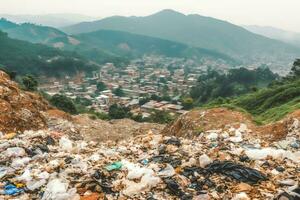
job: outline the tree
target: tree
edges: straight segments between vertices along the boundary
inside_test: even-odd
[[[22,78],[22,82],[24,86],[24,89],[30,91],[36,91],[38,86],[38,82],[34,77],[30,75],[27,75]]]
[[[296,77],[300,76],[300,59],[296,59],[296,60],[293,64],[293,66],[291,70],[291,75],[295,77]]]
[[[114,91],[113,89],[113,94],[117,95],[115,96],[124,97],[125,95],[125,94],[122,88],[123,87],[120,87],[116,88]]]
[[[182,102],[182,104],[184,108],[184,109],[188,110],[192,108],[193,108],[194,102],[194,100],[192,98],[188,97],[189,98],[184,98]]]
[[[130,109],[119,105],[118,104],[114,104],[109,107],[109,117],[112,119],[117,119],[130,118],[131,116]]]
[[[78,112],[74,103],[71,99],[65,96],[60,94],[57,94],[53,96],[50,101],[51,104],[59,109],[69,113],[72,114],[77,114]]]
[[[154,113],[151,114],[150,118],[151,122],[163,124],[171,122],[173,119],[173,118],[169,113],[165,111],[161,111],[155,110]]]
[[[107,86],[102,82],[98,82],[97,85],[97,91],[100,92],[101,92],[107,89]]]
[[[148,98],[140,98],[139,101],[139,105],[141,106],[145,104],[151,100]]]

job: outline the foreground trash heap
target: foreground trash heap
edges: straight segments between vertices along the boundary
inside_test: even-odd
[[[5,135],[0,135],[0,199],[36,199],[49,200],[126,199],[146,199],[150,200],[173,199],[189,200],[228,199],[240,200],[255,199],[300,199],[300,190],[299,186],[300,172],[299,134],[295,131],[288,135],[284,140],[270,143],[251,137],[245,125],[241,124],[239,129],[230,128],[227,132],[218,130],[205,132],[192,139],[179,138],[157,135],[150,133],[132,138],[125,141],[99,143],[80,140],[71,140],[68,135],[48,130],[28,131],[18,134],[13,133]]]

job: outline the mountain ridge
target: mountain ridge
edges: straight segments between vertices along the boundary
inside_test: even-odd
[[[289,62],[300,52],[300,49],[285,43],[252,33],[241,27],[222,20],[219,20],[211,17],[207,17],[196,14],[189,15],[179,14],[176,11],[165,10],[149,16],[139,17],[127,17],[115,16],[92,22],[84,22],[71,26],[60,29],[70,34],[76,34],[90,32],[98,30],[111,30],[122,31],[164,39],[180,42],[189,45],[214,50],[225,53],[236,58],[252,61],[263,61],[270,62],[282,60]]]
[[[270,26],[261,26],[253,25],[249,25],[247,26],[243,26],[243,27],[252,32],[257,34],[262,35],[269,38],[279,40],[290,44],[295,46],[300,47],[300,33],[288,31],[278,28]]]

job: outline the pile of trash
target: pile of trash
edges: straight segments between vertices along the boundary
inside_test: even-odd
[[[238,128],[231,127],[228,131],[216,130],[203,131],[191,139],[155,134],[151,132],[118,142],[109,141],[100,143],[93,141],[88,142],[71,137],[67,134],[51,130],[28,131],[8,137],[4,135],[0,136],[0,199],[37,199],[48,200],[135,199],[159,200],[164,199],[200,200],[219,199],[247,200],[254,199],[300,199],[300,193],[300,142],[299,134],[296,130],[299,122],[295,121],[295,126],[284,140],[269,142],[258,139],[252,136],[245,124],[240,124]]]
[[[20,90],[15,82],[11,81],[8,75],[2,71],[0,71],[0,111],[1,109],[0,118],[0,131],[5,132],[11,132],[22,131],[30,129],[39,129],[45,127],[46,124],[45,119],[41,112],[48,109],[48,103],[43,100],[39,95],[33,93],[27,92]]]

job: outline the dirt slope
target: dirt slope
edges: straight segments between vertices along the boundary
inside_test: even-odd
[[[30,129],[39,129],[45,127],[45,119],[41,112],[48,109],[48,103],[39,96],[33,93],[27,92],[20,90],[15,82],[11,81],[8,75],[0,70],[0,131],[5,133],[18,131],[22,131]]]
[[[251,116],[245,114],[240,112],[231,110],[224,108],[212,108],[214,109],[202,110],[194,110],[185,114],[181,116],[176,120],[172,123],[165,127],[161,134],[168,135],[173,135],[179,137],[192,137],[198,135],[202,132],[210,130],[221,130],[225,131],[231,128],[236,128],[240,127],[240,124],[245,124],[251,133],[257,135],[258,137],[265,138],[272,140],[277,140],[282,138],[286,136],[289,132],[289,130],[294,123],[295,119],[300,120],[300,111],[297,111],[287,116],[282,120],[275,123],[270,124],[262,126],[258,126],[252,121]]]

